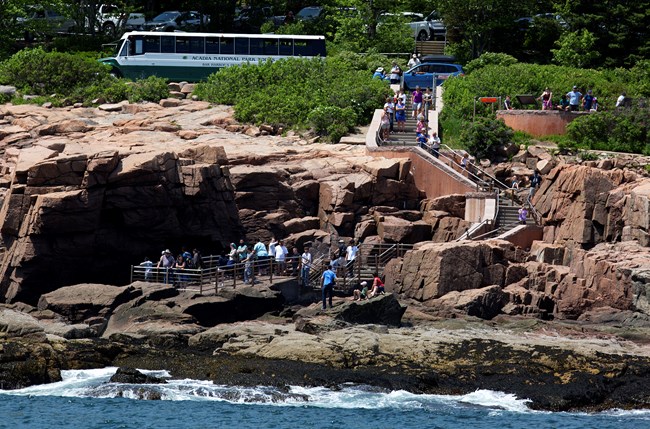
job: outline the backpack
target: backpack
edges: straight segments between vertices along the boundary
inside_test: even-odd
[[[195,268],[193,260],[191,257],[186,257],[185,260],[185,268],[192,269],[194,269]]]

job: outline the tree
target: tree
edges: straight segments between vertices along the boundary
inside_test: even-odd
[[[594,48],[596,43],[596,38],[592,33],[584,29],[578,31],[570,32],[563,34],[555,44],[560,48],[552,50],[554,62],[560,65],[564,65],[582,68],[592,67],[596,65],[596,61],[600,55]]]
[[[650,0],[601,0],[596,2],[591,0],[555,0],[556,9],[569,25],[571,31],[587,30],[593,34],[595,38],[593,50],[598,51],[603,58],[600,65],[604,67],[630,66],[642,59],[648,59],[650,52]]]
[[[505,0],[437,0],[438,9],[453,40],[450,41],[465,45],[467,50],[466,59],[476,58],[486,51],[504,51],[501,46],[496,46],[495,41],[500,40],[506,42],[512,37],[516,19],[530,14],[535,8],[535,0],[521,0],[517,1]]]

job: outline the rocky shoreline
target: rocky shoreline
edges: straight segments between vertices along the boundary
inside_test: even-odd
[[[525,176],[540,167],[545,177],[534,201],[543,221],[543,238],[524,248],[502,240],[454,242],[472,224],[464,218],[466,200],[464,194],[428,198],[415,186],[409,158],[379,159],[355,145],[322,145],[293,134],[279,136],[266,129],[236,123],[229,108],[187,101],[169,103],[56,109],[9,105],[0,107],[0,237],[0,389],[12,389],[59,380],[61,370],[112,366],[167,370],[176,378],[194,378],[232,385],[294,385],[338,387],[349,382],[419,393],[465,393],[480,389],[500,390],[531,400],[532,409],[550,410],[650,409],[650,281],[649,220],[650,183],[636,159],[618,158],[582,163],[557,157],[540,147],[516,148],[511,162],[489,166],[498,177]],[[160,284],[127,281],[127,267],[165,248],[192,244],[214,253],[241,237],[268,240],[273,234],[299,246],[309,241],[327,249],[339,238],[356,238],[370,248],[379,243],[413,243],[415,248],[384,267],[388,294],[363,303],[337,297],[333,309],[322,313],[311,290],[298,302],[287,302],[277,285],[225,288],[201,295]],[[287,280],[286,288],[300,288],[294,280]]]
[[[263,286],[232,291],[229,301],[239,300],[242,320],[249,316],[242,303],[265,299],[278,308],[256,319],[211,327],[200,326],[187,314],[197,307],[218,307],[224,299],[176,292],[171,286],[137,283],[129,286],[83,285],[62,288],[46,296],[37,309],[14,305],[0,306],[0,331],[3,338],[0,382],[5,390],[60,380],[61,369],[85,369],[112,366],[168,370],[174,378],[202,379],[233,386],[324,386],[336,389],[346,383],[364,384],[383,389],[435,394],[459,394],[485,389],[507,392],[531,400],[530,408],[550,411],[571,410],[642,409],[650,407],[650,393],[646,381],[650,373],[650,349],[647,322],[645,326],[621,328],[617,323],[564,322],[502,316],[489,321],[463,316],[444,320],[427,314],[424,307],[401,305],[392,294],[359,303],[338,297],[333,309],[322,312],[317,304],[301,308],[278,305],[277,294]],[[76,316],[87,321],[100,318],[119,322],[92,326],[69,318]],[[117,305],[127,293],[132,299]],[[66,316],[57,315],[54,310],[65,311]]]

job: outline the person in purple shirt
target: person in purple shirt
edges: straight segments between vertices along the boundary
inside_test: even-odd
[[[423,99],[423,94],[420,88],[420,86],[416,86],[415,90],[412,94],[412,104],[413,108],[412,117],[416,118],[419,113],[420,113],[422,109]]]

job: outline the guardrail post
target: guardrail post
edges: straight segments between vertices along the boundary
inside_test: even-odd
[[[273,275],[275,267],[274,266],[274,259],[275,258],[271,257],[269,259],[269,280],[270,284],[273,284]]]
[[[129,266],[131,267],[130,276],[130,283],[133,283],[133,277],[134,267],[133,265]]]

